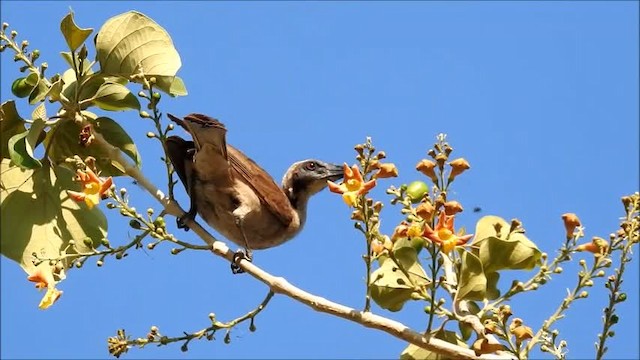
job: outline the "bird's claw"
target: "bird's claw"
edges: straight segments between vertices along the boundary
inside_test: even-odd
[[[189,220],[188,215],[184,215],[186,216],[177,217],[176,221],[178,229],[184,229],[184,231],[189,231],[189,228],[186,222],[188,218]]]
[[[231,265],[231,269],[233,274],[238,274],[246,272],[239,266],[239,262],[242,260],[246,260],[249,262],[253,261],[252,260],[252,255],[251,251],[247,249],[246,251],[240,250],[239,250],[234,253]]]

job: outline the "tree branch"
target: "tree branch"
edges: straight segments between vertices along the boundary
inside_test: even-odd
[[[496,355],[488,354],[480,357],[476,356],[473,350],[455,345],[428,335],[424,335],[413,330],[402,323],[368,312],[362,312],[309,293],[289,283],[286,279],[269,274],[254,264],[243,259],[238,264],[246,273],[268,286],[272,292],[290,297],[318,311],[337,316],[360,324],[366,327],[377,329],[385,332],[397,338],[425,349],[450,357],[458,359],[483,359],[514,358],[508,354]],[[119,149],[108,143],[100,134],[95,132],[95,142],[106,149],[110,154],[112,159],[121,164],[125,169],[125,173],[136,180],[144,189],[158,200],[164,207],[166,212],[177,217],[182,216],[185,212],[180,206],[152,184],[137,167],[131,165],[129,161],[123,156]],[[195,221],[189,220],[186,224],[212,248],[212,253],[232,262],[234,252],[224,243],[216,239],[206,230]]]

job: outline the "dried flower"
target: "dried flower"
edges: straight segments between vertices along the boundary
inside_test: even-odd
[[[511,323],[509,327],[510,332],[515,336],[517,342],[519,343],[527,339],[531,339],[533,336],[533,332],[531,328],[527,326],[523,325],[522,319],[518,318],[514,318]]]
[[[330,192],[338,193],[343,195],[343,199],[348,206],[356,206],[358,197],[368,193],[372,188],[376,186],[376,181],[372,180],[365,182],[356,164],[350,169],[346,163],[344,165],[344,181],[339,185],[331,181],[327,181]]]

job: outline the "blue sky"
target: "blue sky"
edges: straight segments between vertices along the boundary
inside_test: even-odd
[[[183,61],[179,74],[188,86],[189,97],[162,100],[162,111],[180,115],[198,111],[217,117],[227,125],[229,142],[243,150],[278,179],[293,161],[314,157],[338,163],[354,161],[352,146],[370,136],[400,170],[400,178],[382,183],[373,195],[387,201],[383,187],[420,179],[413,166],[425,156],[439,132],[447,133],[455,155],[467,158],[473,168],[456,182],[453,195],[467,208],[456,224],[471,229],[482,214],[521,219],[530,238],[552,256],[563,241],[562,213],[576,212],[585,226],[588,239],[615,231],[622,212],[619,197],[638,190],[638,43],[638,2],[237,2],[1,2],[1,18],[39,50],[51,73],[65,70],[59,52],[66,49],[58,24],[71,6],[79,26],[99,28],[109,17],[134,9],[149,15],[170,33]],[[106,338],[122,327],[134,336],[143,336],[153,324],[169,336],[206,327],[210,311],[223,321],[239,316],[258,304],[268,289],[248,276],[232,276],[227,263],[204,252],[170,256],[168,245],[149,251],[134,251],[122,262],[109,258],[102,269],[88,263],[59,286],[66,293],[49,311],[36,308],[41,296],[16,264],[1,258],[1,358],[107,358]],[[181,353],[179,345],[130,351],[124,358],[396,358],[406,344],[388,335],[314,311],[281,295],[256,320],[257,332],[251,333],[245,325],[232,332],[232,342],[192,342],[189,353]],[[254,253],[258,265],[308,291],[359,309],[364,297],[363,242],[349,220],[350,211],[338,197],[325,191],[311,201],[307,225],[297,238],[281,247]],[[577,301],[557,327],[569,343],[569,358],[592,358],[606,293],[599,281],[587,301]],[[622,318],[610,343],[609,358],[638,358],[639,288],[638,261],[630,265],[624,287],[630,299],[618,308]],[[536,330],[575,283],[575,266],[566,265],[565,273],[537,292],[511,303],[515,313]],[[153,125],[133,112],[117,114],[117,120],[134,136],[143,156],[143,170],[160,186],[165,186],[159,148],[144,135]],[[427,321],[416,302],[398,313],[374,310],[422,331]],[[10,83],[19,74],[10,54],[1,54],[1,101],[11,99]],[[110,242],[123,244],[133,235],[117,215],[110,214]],[[127,179],[117,178],[116,185],[128,187],[138,209],[159,206]],[[389,205],[383,214],[383,230],[390,233],[401,216]],[[198,242],[193,233],[176,232],[183,239]],[[480,215],[469,211],[475,206],[483,207]],[[178,197],[186,208],[184,192]],[[24,115],[32,111],[20,105]]]

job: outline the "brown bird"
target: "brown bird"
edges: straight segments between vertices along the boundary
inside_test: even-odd
[[[236,262],[243,258],[251,260],[251,250],[270,248],[281,244],[294,237],[302,228],[306,219],[307,204],[310,197],[325,188],[328,180],[334,181],[343,177],[343,167],[316,160],[299,161],[290,166],[282,180],[281,186],[277,185],[270,175],[256,163],[236,148],[226,143],[226,128],[220,121],[201,114],[191,114],[182,119],[169,114],[169,118],[178,124],[191,134],[193,141],[188,141],[178,136],[168,136],[166,143],[168,155],[176,172],[184,184],[191,201],[190,209],[183,218],[178,218],[178,227],[188,229],[185,224],[185,218],[193,219],[197,213],[211,226],[228,239],[245,248],[246,252],[236,252],[232,269],[234,273],[241,272]]]

